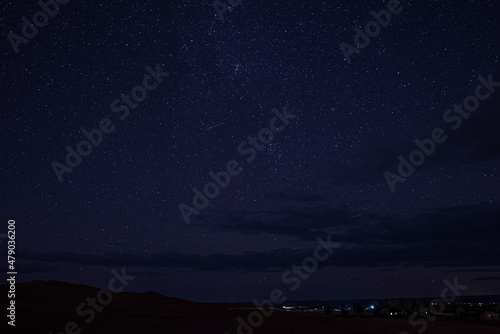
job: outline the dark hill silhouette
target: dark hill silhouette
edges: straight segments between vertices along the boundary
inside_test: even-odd
[[[198,303],[176,298],[170,298],[151,291],[141,293],[125,292],[114,295],[113,300],[100,312],[96,312],[95,319],[88,323],[84,322],[90,315],[81,316],[77,314],[76,307],[89,298],[95,298],[100,289],[89,286],[58,281],[34,281],[16,284],[16,325],[15,332],[7,323],[5,315],[0,326],[0,333],[45,334],[54,334],[65,333],[65,325],[72,320],[80,327],[73,333],[110,334],[142,334],[171,333],[180,334],[197,333],[212,334],[237,333],[237,317],[247,318],[249,313],[255,311],[250,309],[248,304],[212,304]],[[276,310],[269,318],[265,318],[261,327],[253,330],[255,334],[279,333],[296,334],[310,333],[319,334],[378,334],[397,333],[401,331],[416,332],[409,324],[407,318],[396,319],[390,318],[343,318],[325,314],[289,312]],[[491,322],[487,323],[471,320],[439,319],[430,324],[425,333],[430,334],[452,333],[457,334],[500,334],[500,324]],[[8,285],[0,285],[0,294],[6,297]]]

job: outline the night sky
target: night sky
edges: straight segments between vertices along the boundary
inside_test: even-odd
[[[165,295],[199,301],[222,302],[264,300],[274,288],[287,288],[281,274],[313,253],[319,236],[341,245],[296,291],[287,290],[288,299],[355,299],[438,296],[446,278],[468,285],[465,295],[500,294],[500,130],[500,2],[492,0],[400,1],[401,13],[391,15],[391,22],[346,60],[340,44],[354,45],[355,29],[375,20],[369,11],[387,10],[387,1],[279,1],[247,0],[225,12],[222,22],[210,0],[164,1],[68,1],[35,36],[17,44],[17,54],[8,37],[11,31],[22,39],[23,15],[30,20],[41,7],[34,1],[2,1],[0,61],[0,207],[1,233],[7,233],[7,219],[16,219],[18,280],[60,280],[105,288],[115,268],[137,276],[126,291],[156,291]],[[387,174],[398,177],[399,155],[407,161],[419,142],[430,139],[435,128],[443,129],[432,154],[423,156],[425,161],[391,190]],[[194,188],[200,190],[233,159],[231,181],[200,210],[193,206]],[[478,90],[484,99],[465,117],[450,109],[476,93],[482,78],[491,84]],[[67,153],[87,138],[83,132],[101,128],[92,138],[97,145],[79,147],[87,155],[66,162]],[[191,206],[188,225],[178,207]],[[273,119],[278,132],[266,131]],[[256,143],[259,132],[264,140],[269,144]],[[278,118],[286,112],[291,118]],[[6,241],[0,247],[6,253]]]

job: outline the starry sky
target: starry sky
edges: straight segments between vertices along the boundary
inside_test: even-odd
[[[500,82],[500,3],[492,0],[401,1],[402,11],[347,63],[339,44],[354,44],[355,26],[363,27],[374,19],[369,12],[387,9],[387,1],[278,1],[246,0],[219,18],[211,1],[72,1],[61,5],[57,13],[15,52],[8,37],[10,31],[22,37],[23,15],[30,19],[40,8],[35,1],[2,1],[0,57],[0,216],[5,234],[8,219],[16,219],[18,280],[60,280],[106,288],[112,269],[124,268],[137,278],[127,287],[128,291],[156,291],[165,295],[199,301],[220,302],[263,300],[276,288],[285,288],[280,275],[312,254],[317,238],[330,236],[341,247],[287,299],[355,299],[435,296],[443,289],[443,279],[456,277],[467,286],[466,295],[500,294],[499,235],[500,87],[454,130],[443,119],[444,112],[474,93],[480,76]],[[430,138],[434,128],[443,128],[448,138],[392,192],[383,173],[397,173],[400,155],[407,158],[417,147],[413,140]],[[230,160],[238,161],[241,172],[186,224],[178,205],[193,206],[193,188],[201,189],[211,180],[209,173],[223,171]],[[98,129],[103,118],[111,120],[113,128],[72,171],[63,174],[61,183],[53,168],[54,161],[66,165],[67,145],[73,149],[86,137],[81,132]],[[284,108],[295,118],[249,161],[238,150],[239,144],[258,134]],[[145,98],[128,108],[127,118],[109,106],[142,83],[148,68],[165,72]]]

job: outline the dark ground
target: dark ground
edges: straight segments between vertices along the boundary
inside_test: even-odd
[[[51,332],[55,334],[64,333],[65,325],[70,321],[76,322],[82,331],[74,330],[74,334],[83,333],[121,333],[125,334],[140,333],[175,333],[182,334],[186,333],[229,334],[237,333],[238,324],[236,319],[240,316],[246,319],[251,310],[247,309],[231,309],[245,306],[236,304],[211,304],[195,303],[178,299],[165,297],[154,292],[138,293],[122,292],[114,296],[112,301],[87,325],[84,320],[89,316],[79,316],[76,312],[77,306],[89,297],[95,297],[100,289],[86,286],[53,281],[35,281],[16,285],[16,323],[15,332],[10,325],[6,333],[38,334]],[[352,317],[346,318],[322,314],[275,311],[270,317],[265,319],[262,325],[252,331],[242,331],[246,334],[286,333],[341,334],[398,334],[403,331],[416,334],[419,327],[410,326],[407,318],[396,319],[392,318],[360,318]],[[483,322],[473,319],[457,319],[446,317],[440,317],[430,324],[424,333],[429,334],[489,334],[500,333],[500,322]],[[1,285],[0,290],[2,295],[7,295],[7,285]],[[5,333],[6,321],[4,315],[0,332]]]

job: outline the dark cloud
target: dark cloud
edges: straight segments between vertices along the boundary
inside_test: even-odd
[[[494,242],[500,228],[496,222],[500,213],[499,205],[480,204],[476,205],[442,208],[426,209],[409,218],[389,215],[383,216],[376,213],[365,213],[357,212],[345,207],[332,208],[324,206],[299,208],[295,207],[272,211],[256,211],[228,212],[215,218],[206,216],[203,225],[226,231],[249,233],[261,233],[265,232],[275,234],[293,236],[303,240],[314,240],[319,233],[335,233],[335,239],[340,242],[347,242],[361,245],[374,244],[398,244],[403,242],[414,243],[427,242],[435,240],[446,241],[458,241],[468,244],[472,242]],[[492,233],[484,234],[484,230],[488,230]]]
[[[442,128],[448,137],[445,143],[437,145],[435,151],[430,157],[426,157],[424,164],[416,168],[420,171],[431,169],[437,166],[465,166],[479,164],[495,159],[500,158],[500,111],[500,94],[498,89],[485,101],[481,101],[479,108],[468,119],[464,119],[460,127],[455,131],[450,128],[451,123],[445,123],[442,118],[443,113],[455,103],[462,103],[464,98],[470,95],[474,95],[474,91],[479,81],[473,80],[470,90],[465,90],[461,97],[455,101],[450,101],[450,105],[436,114],[435,122],[429,124],[427,130],[422,130],[421,135],[410,136],[399,142],[378,143],[362,151],[359,165],[349,166],[336,166],[335,170],[340,172],[335,175],[342,175],[336,178],[336,185],[350,184],[355,185],[374,182],[379,182],[385,171],[395,172],[399,164],[398,156],[401,155],[407,159],[411,152],[419,148],[414,144],[414,139],[422,140],[430,138],[434,128]],[[500,69],[493,69],[493,81],[500,81]],[[483,73],[482,75],[487,78],[489,74]]]
[[[250,252],[243,254],[213,254],[209,255],[187,254],[183,254],[174,252],[166,253],[160,253],[149,255],[140,255],[127,253],[85,254],[64,252],[60,252],[37,254],[21,253],[19,257],[25,260],[37,261],[39,263],[49,263],[104,266],[114,266],[143,267],[160,269],[163,268],[199,271],[271,271],[280,270],[292,264],[301,262],[303,258],[311,256],[313,250],[307,249],[298,250],[283,249],[266,253]]]
[[[449,272],[470,272],[477,273],[494,272],[500,272],[500,269],[455,269],[451,270],[446,270]]]
[[[500,276],[498,277],[483,277],[475,278],[474,281],[500,281]]]
[[[278,235],[293,236],[305,241],[313,241],[319,236],[330,234],[332,241],[342,243],[340,247],[325,265],[343,267],[403,267],[419,265],[430,267],[475,267],[500,265],[497,255],[500,251],[500,247],[498,243],[500,207],[486,204],[472,206],[462,206],[424,210],[410,218],[383,216],[376,214],[364,214],[344,208],[293,209],[260,213],[252,212],[232,213],[212,223],[212,228],[227,232],[252,233],[256,234],[265,232]],[[246,271],[250,272],[282,270],[294,264],[300,264],[305,257],[311,256],[315,243],[311,242],[311,249],[281,249],[268,252],[248,252],[240,254],[216,254],[204,255],[173,252],[144,255],[123,253],[95,254],[82,254],[62,252],[35,254],[21,254],[22,258],[40,262],[86,265],[164,268],[205,271]]]
[[[282,201],[299,202],[316,202],[325,201],[326,197],[321,195],[315,194],[306,193],[304,192],[292,193],[284,191],[280,191],[280,192],[273,193],[268,196],[270,199],[274,199]]]
[[[48,273],[60,270],[62,268],[60,267],[50,263],[27,262],[22,264],[23,272],[23,273],[27,274],[30,273]]]

